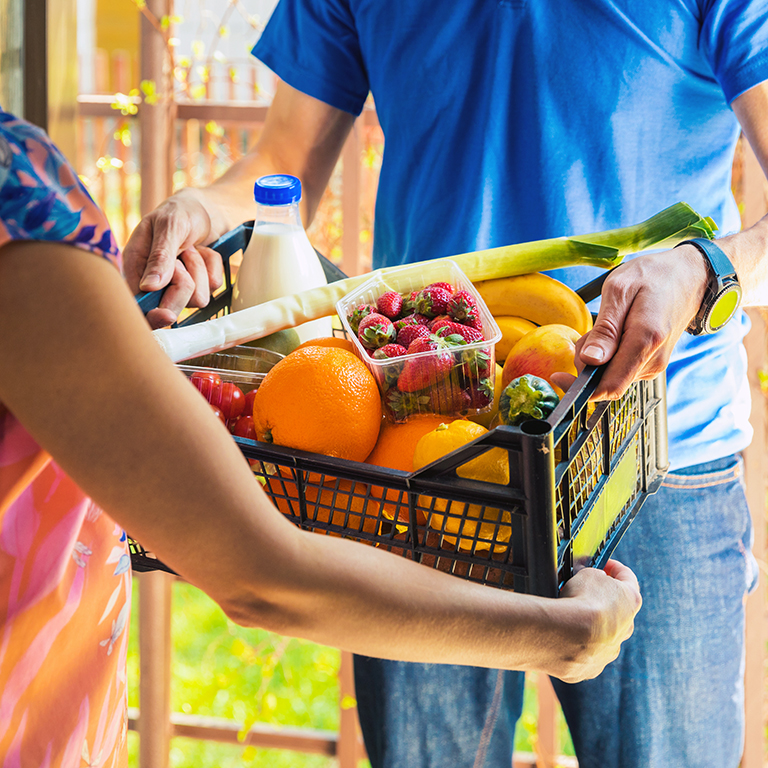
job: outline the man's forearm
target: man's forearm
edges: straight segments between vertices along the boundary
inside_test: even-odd
[[[200,190],[205,196],[205,200],[214,204],[208,209],[220,211],[225,228],[218,236],[246,221],[254,220],[257,210],[253,192],[254,183],[260,176],[276,173],[288,173],[286,169],[276,167],[269,156],[259,150],[258,145],[230,167],[224,174],[209,185]]]
[[[743,291],[743,306],[768,306],[768,216],[765,216],[753,226],[742,232],[717,241],[729,257],[735,268]],[[748,90],[733,101],[732,107],[741,125],[742,129],[764,172],[768,177],[768,80]]]
[[[743,290],[742,306],[768,306],[768,216],[765,216],[753,226],[739,233],[721,239],[717,241],[732,262]]]

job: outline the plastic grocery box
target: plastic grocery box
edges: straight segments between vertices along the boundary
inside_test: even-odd
[[[359,356],[367,366],[376,380],[382,395],[382,404],[385,415],[392,421],[404,421],[408,418],[423,413],[438,413],[457,416],[489,411],[492,405],[496,371],[495,356],[495,345],[502,337],[501,331],[477,290],[456,263],[446,259],[439,265],[427,262],[393,268],[384,276],[377,274],[337,302],[336,309],[347,337],[351,339]],[[381,360],[372,357],[358,339],[348,321],[348,314],[360,305],[375,305],[378,298],[388,290],[407,295],[437,281],[449,282],[456,290],[465,290],[475,299],[483,329],[484,340],[455,347],[449,351],[419,353]],[[410,360],[427,366],[439,355],[452,359],[452,373],[420,391],[401,392],[397,386],[398,374]],[[477,400],[482,387],[490,396]]]
[[[321,534],[347,537],[482,584],[543,596],[554,596],[579,565],[603,566],[649,495],[658,489],[667,471],[666,395],[664,374],[651,381],[635,382],[619,401],[589,404],[603,369],[586,368],[547,420],[532,420],[515,427],[499,426],[471,443],[412,473],[339,459],[234,437],[275,505],[298,526]],[[493,447],[506,450],[511,474],[508,486],[457,478],[455,468]],[[250,229],[245,224],[212,246],[226,256],[245,246]],[[135,569],[166,568],[131,540]],[[209,307],[193,314],[186,322],[205,320],[214,313]]]

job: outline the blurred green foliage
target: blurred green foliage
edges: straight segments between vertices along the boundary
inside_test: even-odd
[[[173,590],[172,633],[173,647],[171,707],[173,711],[193,715],[226,718],[237,722],[244,730],[256,723],[334,731],[339,727],[339,693],[337,676],[340,662],[339,650],[257,629],[245,629],[228,620],[215,603],[197,589],[183,582],[175,582]],[[337,762],[332,758],[289,751],[268,750],[187,739],[174,739],[171,744],[170,764],[172,768],[335,768]],[[533,752],[536,738],[536,702],[535,679],[526,684],[524,711],[517,730],[516,750]],[[138,590],[135,582],[128,662],[129,706],[138,708]],[[129,736],[129,766],[138,767],[138,736],[132,732]],[[565,754],[574,754],[562,715],[560,729]],[[369,768],[366,760],[358,768]]]

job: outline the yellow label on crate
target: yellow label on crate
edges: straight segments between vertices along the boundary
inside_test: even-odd
[[[587,564],[597,551],[616,518],[634,494],[637,483],[637,458],[638,444],[635,440],[625,454],[606,483],[592,510],[572,541],[574,564]]]

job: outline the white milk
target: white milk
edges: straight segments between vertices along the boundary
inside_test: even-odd
[[[265,177],[256,181],[255,198],[258,203],[258,213],[253,232],[236,277],[231,305],[232,311],[236,311],[287,295],[323,285],[327,282],[321,263],[302,226],[299,214],[300,185],[289,204],[265,204],[259,196],[267,194],[258,186],[264,181],[276,178],[291,179],[295,177],[276,177]],[[323,318],[295,327],[302,342],[319,337],[332,335],[331,318]]]

